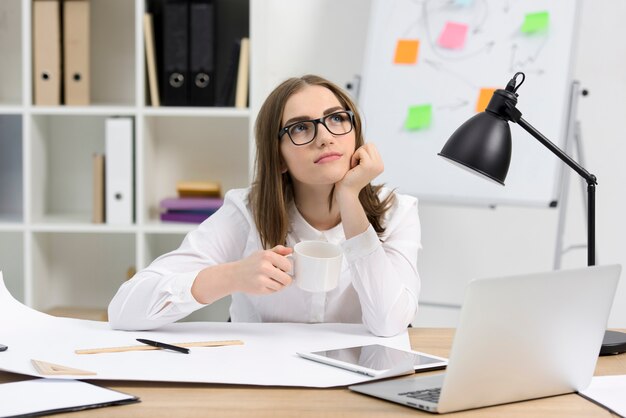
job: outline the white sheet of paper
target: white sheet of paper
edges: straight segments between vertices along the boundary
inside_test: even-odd
[[[62,409],[87,407],[93,405],[105,406],[112,403],[135,399],[133,396],[76,380],[62,379],[32,379],[24,381],[0,384],[0,417],[7,417],[51,411]]]
[[[2,332],[2,343],[10,348],[0,354],[0,369],[12,372],[41,377],[30,363],[34,359],[97,373],[88,379],[131,380],[316,387],[344,386],[372,380],[373,378],[301,358],[295,353],[371,344],[381,344],[405,350],[411,349],[407,331],[392,338],[381,338],[370,334],[362,324],[230,323],[204,322],[172,324],[153,331],[135,332],[111,330],[108,323],[101,322],[53,317],[27,307],[13,298],[6,288],[0,272],[0,328]],[[223,340],[242,340],[244,345],[216,347],[191,348],[189,355],[163,350],[81,355],[73,353],[78,349],[99,348],[138,345],[136,338],[144,338],[168,343]],[[69,375],[65,378],[86,378]]]
[[[603,405],[608,409],[621,416],[626,418],[626,375],[614,375],[612,376],[597,376],[593,377],[591,383],[588,388],[580,393],[584,396],[598,403]]]

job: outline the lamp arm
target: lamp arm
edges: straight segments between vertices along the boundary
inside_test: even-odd
[[[586,180],[587,184],[597,184],[597,180],[595,176],[589,172],[548,139],[538,131],[524,119],[520,117],[518,121],[516,121],[520,126],[534,137],[554,154]]]
[[[486,109],[486,111],[498,117],[518,124],[570,167],[586,180],[588,185],[597,184],[597,180],[595,176],[591,174],[531,125],[526,120],[522,118],[522,114],[516,106],[517,102],[517,95],[515,92],[516,88],[510,90],[508,85],[506,90],[499,89],[495,92]],[[514,85],[517,75],[508,83]]]
[[[586,180],[587,184],[588,199],[587,242],[588,266],[595,265],[595,189],[597,184],[597,180],[595,176],[587,171],[558,147],[544,136],[520,116],[513,122],[517,122],[520,126],[534,137],[554,154]]]

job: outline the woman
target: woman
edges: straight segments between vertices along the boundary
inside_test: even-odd
[[[194,311],[227,295],[233,296],[229,314],[234,322],[330,322],[363,323],[376,336],[393,336],[405,330],[415,316],[420,285],[417,269],[417,255],[420,244],[420,229],[415,198],[394,193],[369,183],[383,171],[383,163],[374,145],[364,143],[359,113],[350,97],[333,83],[316,76],[287,79],[270,94],[261,108],[256,121],[256,165],[255,180],[251,188],[228,191],[222,208],[186,236],[180,248],[160,257],[121,287],[109,305],[109,320],[112,327],[119,329],[150,329],[179,320]],[[320,240],[340,244],[344,252],[344,263],[339,285],[328,293],[311,293],[292,285],[291,264],[287,257],[295,244],[303,240]]]

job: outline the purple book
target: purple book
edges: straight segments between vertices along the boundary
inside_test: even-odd
[[[167,210],[212,210],[214,211],[220,208],[224,202],[222,198],[166,198],[160,201],[160,207]]]
[[[165,212],[160,215],[161,221],[172,222],[201,223],[211,215],[207,213],[187,212]]]

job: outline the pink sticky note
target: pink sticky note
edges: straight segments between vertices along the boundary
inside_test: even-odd
[[[468,25],[461,23],[447,22],[445,26],[438,39],[438,45],[444,48],[453,49],[462,49],[464,46],[468,29]]]

